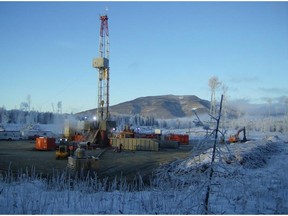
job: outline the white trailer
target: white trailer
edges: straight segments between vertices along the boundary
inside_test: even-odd
[[[54,134],[50,131],[33,130],[24,130],[26,131],[22,131],[22,135],[23,139],[34,140],[38,137],[42,137],[55,138],[55,134]]]
[[[0,140],[21,140],[22,138],[20,131],[0,131]]]

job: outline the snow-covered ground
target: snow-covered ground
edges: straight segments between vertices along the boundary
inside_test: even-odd
[[[248,138],[256,138],[244,143],[226,144],[217,144],[216,158],[213,167],[214,172],[211,181],[209,181],[210,166],[212,150],[211,142],[199,142],[193,149],[189,157],[164,165],[156,171],[150,186],[141,185],[141,179],[131,184],[122,179],[119,184],[106,182],[98,179],[88,178],[84,180],[72,181],[63,174],[58,174],[49,182],[36,176],[29,177],[22,173],[16,178],[2,176],[0,183],[0,214],[201,214],[205,213],[204,202],[208,184],[210,188],[210,195],[208,205],[208,214],[288,214],[288,176],[286,172],[288,167],[288,135],[266,135],[261,138],[260,134],[250,134]],[[207,148],[200,150],[205,144]]]

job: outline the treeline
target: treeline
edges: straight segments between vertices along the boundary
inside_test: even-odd
[[[79,116],[71,114],[58,114],[50,112],[27,111],[19,110],[15,109],[11,110],[7,110],[4,108],[0,108],[0,124],[35,124],[33,123],[41,124],[52,124],[58,122],[67,118],[74,118],[78,120],[84,120]],[[119,128],[126,125],[141,126],[165,126],[153,117],[143,117],[139,115],[134,116],[122,115],[118,116],[112,116],[112,120],[117,122],[116,123]]]
[[[188,128],[190,125],[191,127],[192,119],[170,119],[157,119],[154,117],[150,116],[132,115],[111,115],[111,120],[116,122],[117,128],[121,130],[123,130],[124,129],[126,125],[133,126],[131,127],[149,126],[157,128]],[[76,114],[75,117],[79,120],[90,119],[94,118],[90,115]]]
[[[147,126],[151,126],[151,127],[168,129],[172,128],[181,129],[185,129],[189,128],[194,127],[193,119],[191,118],[170,119],[157,119],[154,117],[150,117],[152,116],[145,117],[138,115],[131,115],[133,116],[125,115],[119,115],[117,116],[112,116],[112,120],[116,121],[117,127],[123,129],[124,129],[125,125],[130,125],[134,127]]]
[[[52,124],[56,121],[54,120],[60,116],[51,112],[50,112],[26,111],[19,110],[15,109],[11,110],[7,110],[3,108],[0,108],[0,123],[3,124],[31,124],[35,123],[44,124]]]
[[[7,110],[4,108],[0,108],[0,124],[4,125],[7,124],[56,124],[63,123],[65,119],[70,118],[80,120],[84,120],[79,115],[67,114],[59,114],[50,112],[26,111],[14,109],[12,110]],[[157,119],[153,117],[145,117],[138,115],[132,115],[134,116],[126,115],[113,115],[111,120],[116,121],[117,128],[122,131],[126,125],[130,125],[134,128],[144,126],[150,126],[155,128],[170,129],[184,129],[196,127],[195,126],[192,118],[168,119]],[[254,118],[253,121],[249,118],[244,117],[235,119],[230,119],[226,124],[228,128],[237,130],[239,128],[245,126],[249,131],[270,132],[274,132],[287,133],[288,129],[288,115],[281,116],[283,117],[278,117]],[[92,116],[89,117],[92,119]]]
[[[12,110],[7,110],[4,108],[0,108],[0,124],[4,125],[7,124],[53,124],[57,123],[64,122],[64,119],[71,118],[78,120],[84,120],[84,116],[69,114],[59,114],[51,112],[26,111],[14,109]],[[145,117],[138,115],[112,115],[110,120],[116,121],[117,128],[124,129],[125,125],[129,125],[133,127],[148,126],[159,128],[176,128],[181,129],[193,127],[192,119],[188,118],[178,119],[157,119],[154,117]],[[90,119],[94,118],[91,115],[89,118]]]
[[[112,116],[111,119],[116,122],[117,127],[121,129],[122,130],[124,129],[125,125],[129,125],[134,127],[143,126],[153,126],[157,127],[159,126],[159,122],[153,117],[143,117],[139,115],[132,116],[126,115],[118,115],[116,116]]]

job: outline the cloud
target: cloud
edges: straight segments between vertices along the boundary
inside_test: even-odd
[[[260,99],[264,102],[269,103],[275,103],[284,104],[288,104],[288,97],[286,96],[282,96],[284,95],[277,97],[263,97]]]
[[[276,87],[270,88],[264,88],[262,87],[257,89],[262,92],[268,94],[266,93],[271,94],[288,94],[288,89],[286,88],[274,88]]]
[[[252,77],[246,76],[247,77],[243,76],[239,76],[241,77],[232,77],[228,80],[229,82],[238,83],[255,83],[260,82],[260,78],[257,76],[250,76]]]
[[[277,97],[277,99],[279,103],[283,103],[288,104],[288,97],[286,96],[279,96],[281,97]]]
[[[231,101],[231,103],[238,104],[249,104],[250,102],[250,100],[248,99],[235,99]]]
[[[275,98],[267,97],[261,97],[261,100],[265,102],[270,103],[274,102],[276,99]]]

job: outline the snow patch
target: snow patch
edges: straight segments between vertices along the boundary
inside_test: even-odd
[[[191,155],[185,159],[175,161],[164,165],[155,172],[155,184],[140,191],[129,191],[116,189],[106,192],[103,188],[109,186],[88,178],[81,182],[75,182],[72,189],[69,182],[58,179],[51,185],[57,188],[50,188],[41,180],[30,179],[23,175],[19,181],[11,182],[0,181],[0,214],[204,214],[203,205],[207,184],[211,186],[209,205],[210,214],[288,214],[288,198],[287,165],[288,145],[274,136],[265,139],[227,145],[219,144],[217,148],[213,177],[211,182],[206,181],[211,161],[212,147],[198,155]]]
[[[268,141],[276,143],[274,142],[278,142],[283,141],[276,135],[272,136],[269,137],[265,139]]]

